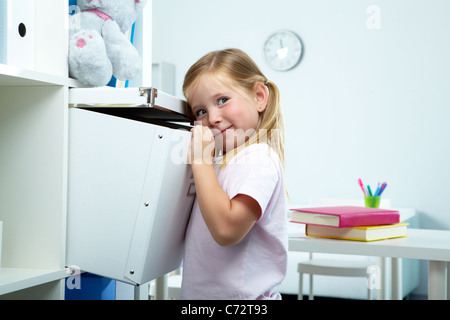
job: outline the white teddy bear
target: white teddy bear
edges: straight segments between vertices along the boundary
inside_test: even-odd
[[[120,80],[134,79],[141,71],[141,59],[136,49],[126,37],[124,33],[130,29],[137,17],[140,10],[144,7],[146,0],[78,0],[79,12],[71,16],[69,40],[69,70],[70,76],[77,79],[87,86],[102,86],[107,85],[113,75]]]

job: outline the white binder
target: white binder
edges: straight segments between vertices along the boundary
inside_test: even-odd
[[[0,0],[0,63],[31,70],[35,69],[35,0]]]

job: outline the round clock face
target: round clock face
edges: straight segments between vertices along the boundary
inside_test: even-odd
[[[283,30],[284,31],[279,31],[271,35],[266,41],[264,47],[264,53],[268,63],[272,68],[276,70],[283,71],[289,70],[296,66],[299,62],[301,58],[302,54],[302,43],[300,39],[294,32]]]

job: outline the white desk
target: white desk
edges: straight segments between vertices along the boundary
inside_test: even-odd
[[[397,258],[404,258],[428,260],[428,298],[432,300],[450,298],[447,294],[447,288],[450,288],[450,231],[441,230],[409,229],[407,237],[380,241],[368,242],[351,241],[321,238],[308,237],[303,234],[290,234],[289,241],[289,251],[311,252],[322,253],[330,253],[371,256],[388,257],[393,258],[393,262],[395,262]],[[393,263],[392,273],[398,272],[396,270],[397,264]]]

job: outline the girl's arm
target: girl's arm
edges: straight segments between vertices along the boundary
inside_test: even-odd
[[[227,194],[221,187],[217,179],[212,162],[212,152],[214,144],[214,139],[210,130],[208,127],[196,126],[192,131],[191,151],[190,156],[196,189],[198,203],[204,220],[212,236],[217,243],[222,246],[228,246],[238,243],[247,234],[259,217],[261,213],[260,207],[256,200],[246,195],[240,194],[230,200]]]

